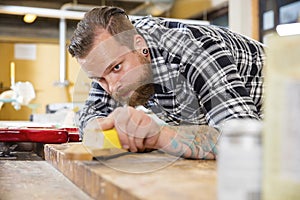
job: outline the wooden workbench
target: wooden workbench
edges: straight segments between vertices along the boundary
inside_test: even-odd
[[[107,160],[95,160],[89,161],[69,160],[65,158],[64,151],[73,144],[49,144],[45,146],[45,159],[61,172],[85,192],[95,199],[141,200],[142,199],[157,200],[164,199],[168,200],[181,199],[214,200],[218,198],[216,192],[217,182],[216,161],[192,160],[188,160],[175,157],[159,152],[133,154],[125,155],[120,157]]]

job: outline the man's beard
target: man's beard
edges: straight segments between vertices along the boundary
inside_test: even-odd
[[[117,92],[112,94],[112,97],[117,101],[124,105],[125,104],[126,104],[133,107],[140,105],[145,105],[146,103],[149,99],[154,93],[153,77],[151,68],[150,63],[146,58],[137,53],[137,57],[138,56],[141,63],[142,64],[135,69],[140,70],[137,74],[130,74],[127,78],[129,78],[133,75],[134,75],[138,76],[134,82],[127,85],[123,88]],[[129,96],[122,96],[122,94],[130,93],[128,92],[133,93]],[[135,72],[131,72],[129,73],[133,73]],[[125,76],[124,79],[126,79],[126,78]],[[133,71],[135,70],[134,68]]]
[[[151,82],[150,84],[143,85],[135,90],[135,91],[131,96],[129,100],[128,105],[134,107],[140,105],[145,105],[146,103],[149,99],[154,93],[154,86]]]

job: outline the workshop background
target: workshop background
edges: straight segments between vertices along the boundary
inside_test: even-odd
[[[66,51],[66,46],[72,33],[78,22],[77,17],[62,19],[54,12],[41,14],[32,22],[24,22],[25,13],[33,8],[48,9],[59,11],[69,11],[84,12],[95,6],[106,5],[120,6],[126,10],[129,15],[137,16],[148,15],[171,18],[202,21],[217,25],[224,26],[263,42],[264,36],[275,30],[277,24],[297,21],[299,17],[299,1],[250,0],[138,0],[57,0],[1,0],[0,6],[0,93],[10,89],[11,85],[11,69],[13,64],[15,69],[14,73],[15,82],[31,82],[37,95],[27,106],[23,106],[17,111],[11,103],[5,103],[0,110],[0,120],[28,120],[32,114],[45,113],[47,105],[58,103],[82,103],[86,98],[90,81],[81,73],[79,65]]]

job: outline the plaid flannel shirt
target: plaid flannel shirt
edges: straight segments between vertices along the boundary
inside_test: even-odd
[[[189,25],[159,18],[145,17],[132,22],[138,31],[144,38],[150,50],[152,67],[153,71],[155,88],[155,93],[149,100],[145,107],[149,109],[165,122],[171,125],[190,124],[204,125],[209,125],[217,128],[220,123],[226,120],[236,118],[254,118],[258,120],[262,118],[263,80],[262,70],[265,59],[264,48],[262,44],[256,41],[231,31],[225,28],[208,25]],[[105,117],[120,105],[105,92],[97,82],[92,82],[89,96],[83,109],[80,114],[79,125],[81,133],[88,121],[93,118],[101,117]]]

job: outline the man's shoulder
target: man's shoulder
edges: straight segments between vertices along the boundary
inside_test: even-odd
[[[133,25],[137,28],[142,28],[144,29],[153,27],[159,24],[159,20],[156,18],[151,17],[153,16],[145,16],[141,17],[137,17],[131,18],[131,21]]]
[[[186,24],[182,22],[175,19],[158,17],[147,16],[143,17],[135,18],[132,22],[135,27],[139,29],[149,29],[153,28],[158,29],[172,29],[176,28],[180,29],[184,29],[188,28],[188,24]]]
[[[211,37],[214,36],[220,36],[220,32],[224,33],[226,29],[225,27],[221,28],[213,25],[202,23],[193,23],[189,22],[192,20],[187,21],[169,18],[162,18],[158,17],[144,16],[146,17],[141,17],[133,19],[132,22],[135,27],[139,30],[162,30],[166,32],[170,31],[171,32],[192,33],[188,35],[198,36],[202,36],[206,35]]]

